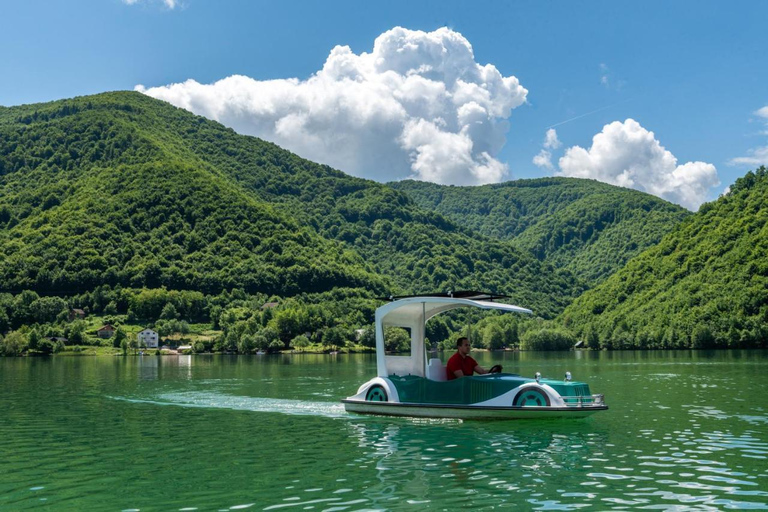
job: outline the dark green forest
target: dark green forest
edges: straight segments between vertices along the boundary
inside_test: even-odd
[[[747,348],[768,346],[768,194],[768,171],[763,167],[735,181],[728,193],[716,201],[702,205],[698,213],[689,217],[656,245],[632,260],[623,268],[600,285],[582,295],[561,315],[561,322],[596,348]]]
[[[395,188],[405,192],[420,206],[437,212],[478,233],[502,240],[511,240],[517,247],[533,253],[537,258],[558,268],[565,269],[592,284],[601,281],[623,266],[630,259],[657,242],[689,214],[687,210],[651,195],[591,180],[568,178],[544,178],[473,187],[446,186],[409,180],[389,184]]]
[[[194,350],[240,352],[294,348],[316,343],[326,347],[370,346],[372,315],[382,296],[464,289],[491,290],[535,311],[536,318],[522,322],[492,315],[479,322],[476,343],[487,348],[539,345],[544,330],[561,341],[590,335],[604,348],[663,345],[622,341],[633,324],[622,317],[620,330],[604,317],[579,313],[583,301],[612,299],[614,276],[598,287],[602,295],[587,294],[563,313],[574,300],[646,248],[653,247],[629,263],[628,269],[681,230],[721,207],[719,201],[695,214],[645,194],[580,179],[523,180],[492,186],[465,188],[406,182],[387,185],[352,177],[332,168],[308,161],[263,140],[238,134],[220,124],[135,92],[114,92],[41,104],[0,108],[0,329],[5,353],[54,352],[62,348],[49,338],[66,337],[69,343],[100,343],[82,320],[71,317],[73,307],[118,326],[118,338],[125,338],[124,325],[153,326],[164,336],[205,327],[217,334],[198,339]],[[710,316],[737,322],[725,332],[754,333],[753,319],[765,314],[764,297],[754,286],[743,292],[744,321],[730,319],[734,310],[723,306]],[[429,323],[427,335],[432,343],[442,344],[466,327],[468,318],[450,314]],[[688,347],[694,327],[671,322]],[[718,325],[709,326],[714,345],[723,346]],[[731,201],[749,187],[738,183],[724,200]],[[762,170],[742,180],[764,181]],[[709,247],[716,259],[731,252]],[[687,255],[673,263],[688,267]],[[403,348],[395,335],[392,350]],[[633,293],[624,289],[622,303]],[[751,220],[751,208],[740,213]],[[614,311],[607,302],[602,311]]]
[[[124,295],[141,295],[143,289],[202,293],[207,304],[196,318],[179,316],[178,321],[206,321],[227,331],[232,321],[222,326],[216,297],[239,290],[252,307],[272,296],[286,310],[301,297],[302,304],[323,302],[323,311],[338,310],[324,294],[340,288],[369,299],[385,295],[468,288],[499,290],[551,319],[587,287],[584,282],[503,241],[475,234],[438,214],[419,207],[405,194],[382,184],[357,178],[301,158],[263,140],[239,135],[219,124],[138,93],[118,92],[47,103],[0,109],[0,315],[0,332],[36,325],[54,335],[67,330],[67,325],[45,326],[62,320],[60,313],[29,314],[20,306],[59,297],[69,307],[88,307],[91,314],[109,314],[149,324],[162,320],[157,312],[143,315]],[[317,333],[337,327],[345,339],[372,322],[373,307],[353,307],[333,317],[325,315],[279,336],[286,346],[296,331]],[[91,298],[96,290],[111,297],[106,303]],[[245,334],[259,334],[253,324]],[[238,321],[248,320],[241,311],[237,311]]]

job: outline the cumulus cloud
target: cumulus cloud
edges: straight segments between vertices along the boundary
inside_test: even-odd
[[[768,146],[762,146],[747,151],[747,156],[733,158],[728,162],[732,165],[742,165],[753,166],[768,165]]]
[[[550,170],[554,169],[551,159],[552,159],[552,150],[560,147],[561,143],[558,138],[555,128],[551,128],[546,131],[545,140],[543,144],[543,148],[533,159],[533,163],[538,167]]]
[[[136,90],[220,122],[242,133],[257,136],[276,143],[309,159],[331,165],[351,174],[384,181],[409,177],[446,184],[481,184],[501,181],[508,173],[507,166],[495,158],[505,143],[511,111],[525,102],[527,91],[514,76],[503,76],[494,65],[476,63],[471,45],[461,34],[447,28],[426,32],[396,27],[377,37],[371,52],[356,54],[347,46],[337,46],[331,50],[323,67],[306,80],[296,79],[257,80],[236,74],[211,84],[201,84],[193,80],[159,87],[136,86]]]
[[[739,157],[733,158],[727,162],[731,165],[759,166],[764,165],[768,165],[768,146],[761,146],[747,151],[747,155]],[[760,135],[768,135],[768,106],[765,106],[752,113],[766,122],[766,130],[762,131]]]
[[[575,146],[568,148],[559,162],[560,170],[557,175],[593,179],[616,185],[635,189],[655,195],[693,210],[697,209],[706,199],[708,191],[720,183],[715,166],[704,162],[688,162],[679,166],[675,156],[661,145],[652,132],[648,131],[632,118],[622,122],[617,121],[604,126],[602,131],[593,137],[592,146],[588,149]]]

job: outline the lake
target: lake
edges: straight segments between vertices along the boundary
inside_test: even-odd
[[[371,417],[347,414],[339,402],[376,373],[374,355],[181,356],[0,358],[0,510],[50,509],[55,510],[398,510],[515,509],[570,510],[641,509],[682,510],[768,509],[768,351],[661,352],[473,353],[481,365],[503,364],[507,371],[533,376],[536,371],[557,379],[567,371],[590,384],[593,393],[604,393],[610,409],[583,420],[470,422]]]

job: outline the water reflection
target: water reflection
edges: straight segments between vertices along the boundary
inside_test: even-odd
[[[155,356],[145,356],[141,355],[137,367],[139,374],[139,378],[144,381],[151,380],[157,380],[159,375],[159,357]]]
[[[606,441],[606,435],[579,426],[558,422],[527,422],[488,424],[474,422],[407,420],[393,421],[379,420],[351,422],[347,425],[350,437],[356,440],[362,454],[353,464],[357,470],[375,468],[377,482],[364,488],[364,494],[375,508],[391,508],[393,500],[405,498],[409,503],[428,503],[437,498],[440,504],[449,508],[481,503],[497,505],[519,503],[522,495],[533,504],[554,477],[569,469],[582,464],[594,455],[600,454]],[[559,503],[573,502],[584,503],[595,497],[589,493],[565,493]]]

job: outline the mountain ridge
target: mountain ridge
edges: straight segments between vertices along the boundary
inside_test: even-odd
[[[486,236],[510,241],[556,267],[569,270],[593,284],[604,279],[644,249],[658,242],[663,234],[689,215],[685,209],[648,194],[591,180],[552,177],[529,180],[518,180],[496,184],[468,187],[446,186],[409,180],[389,184],[395,188],[405,192],[420,206],[431,209]]]
[[[103,273],[110,285],[187,288],[213,292],[236,286],[239,278],[246,281],[245,289],[286,295],[324,290],[333,285],[369,288],[377,293],[426,292],[438,289],[482,288],[503,290],[550,318],[585,288],[575,277],[547,266],[505,242],[472,234],[440,215],[417,207],[406,195],[383,184],[348,176],[330,167],[310,162],[259,139],[240,135],[222,125],[135,92],[118,92],[0,110],[0,222],[1,277],[7,289],[43,291],[70,286],[80,291],[97,286],[97,273]],[[221,211],[224,191],[238,201],[218,222],[230,229],[212,236],[214,225],[199,232],[192,220]],[[80,251],[68,246],[73,241],[56,233],[65,227],[75,234],[73,209],[79,211],[81,225],[89,215],[95,215],[81,238],[89,240]],[[235,236],[237,219],[248,220],[249,228]],[[141,242],[135,255],[125,247]],[[79,191],[90,185],[92,198]],[[128,206],[132,204],[144,204],[144,212]],[[232,260],[227,264],[220,255],[229,253]],[[198,237],[210,250],[193,241]],[[140,183],[130,177],[140,173]],[[314,288],[314,281],[328,284]],[[186,200],[181,211],[177,201]],[[98,224],[108,218],[107,228]],[[97,249],[93,241],[103,239]]]

